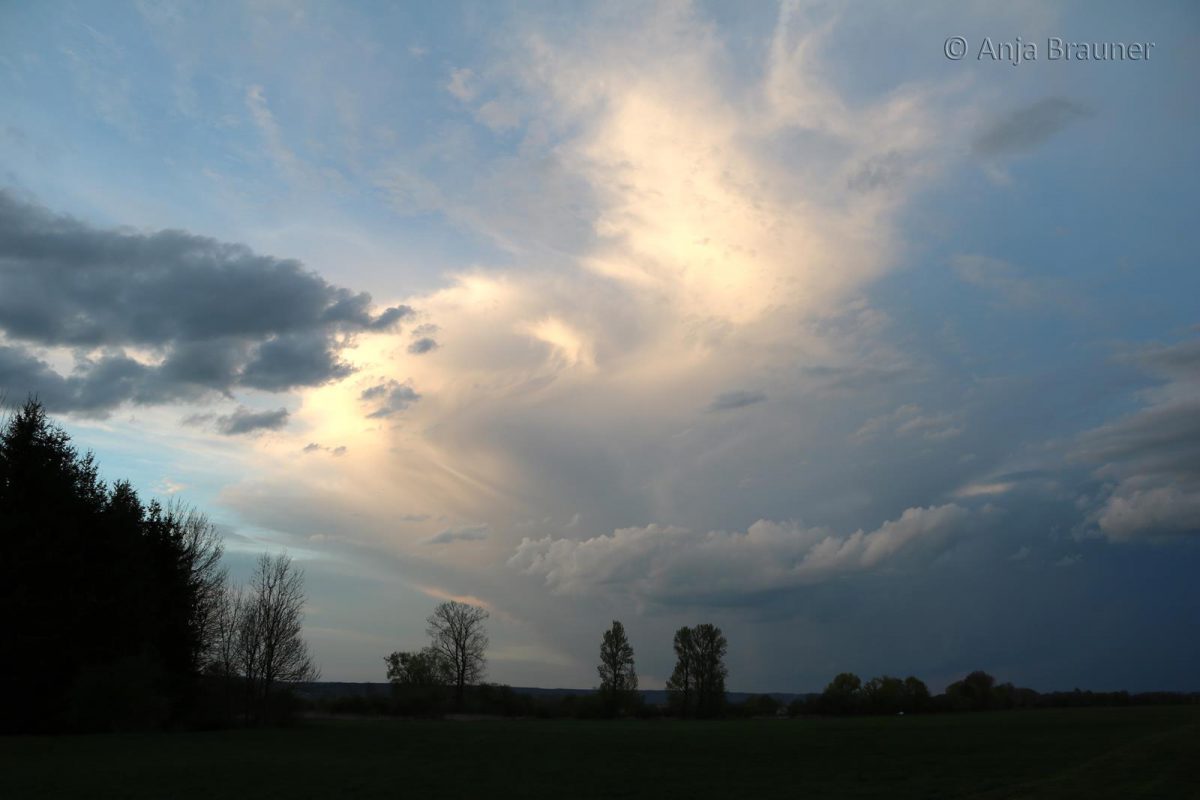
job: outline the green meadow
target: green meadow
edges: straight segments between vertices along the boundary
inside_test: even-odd
[[[1175,707],[1062,709],[899,717],[763,719],[712,722],[531,720],[424,721],[387,719],[309,720],[292,728],[179,733],[0,738],[0,798],[178,798],[497,798],[682,798],[911,797],[934,798],[1200,798],[1200,706]]]

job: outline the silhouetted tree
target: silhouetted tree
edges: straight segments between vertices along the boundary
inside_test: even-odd
[[[486,666],[485,654],[489,641],[483,625],[489,616],[485,609],[455,601],[450,601],[439,604],[428,620],[427,634],[432,638],[431,648],[449,665],[455,690],[455,707],[462,709],[466,686],[474,684],[482,679]]]
[[[235,719],[237,699],[244,694],[239,690],[242,681],[241,668],[241,640],[242,620],[247,606],[244,589],[240,586],[227,585],[222,588],[212,622],[214,641],[210,651],[205,671],[216,683],[217,701],[221,703],[220,716],[226,722]]]
[[[963,680],[955,682],[948,686],[945,693],[952,707],[959,710],[985,710],[994,706],[993,688],[996,680],[988,673],[981,671],[974,671],[966,676]]]
[[[695,664],[696,658],[692,629],[684,625],[674,633],[673,646],[676,656],[676,664],[672,674],[666,684],[669,706],[682,716],[689,716],[693,713]]]
[[[725,682],[728,672],[724,662],[728,646],[727,641],[719,628],[707,623],[695,626],[693,637],[696,653],[696,658],[694,674],[696,690],[697,712],[699,716],[707,717],[719,715],[725,703]]]
[[[894,714],[906,710],[905,703],[905,684],[901,679],[885,675],[870,679],[862,688],[862,693],[866,712],[878,714]]]
[[[117,482],[110,489],[100,480],[92,454],[79,455],[62,429],[50,423],[41,405],[32,399],[0,423],[0,624],[10,656],[0,660],[1,726],[6,730],[95,729],[152,725],[188,714],[196,691],[196,679],[212,640],[210,619],[222,580],[220,540],[202,516],[178,507],[144,506],[129,482]]]
[[[918,712],[929,710],[931,703],[931,699],[929,691],[925,683],[914,676],[909,676],[904,681],[904,692],[907,711]]]
[[[633,649],[628,640],[622,623],[614,620],[610,629],[604,632],[600,652],[600,662],[598,669],[600,680],[600,693],[603,704],[611,714],[627,710],[637,695],[638,680],[635,668]]]
[[[432,646],[417,652],[395,652],[385,657],[388,679],[392,684],[395,709],[401,713],[427,715],[443,710],[446,687],[453,684],[454,678],[450,663]]]
[[[279,683],[290,683],[316,680],[319,674],[310,656],[302,634],[304,596],[302,571],[293,568],[291,559],[285,553],[273,556],[264,553],[259,558],[245,594],[238,622],[237,658],[242,676],[246,679],[252,712],[261,722],[267,718],[273,691]]]
[[[842,714],[854,713],[859,707],[861,699],[862,681],[856,674],[846,672],[838,674],[827,686],[822,693],[819,702],[819,708],[823,713]]]
[[[780,701],[770,695],[762,694],[749,697],[733,709],[742,716],[751,717],[763,717],[768,716],[772,717],[777,715],[781,707]]]
[[[725,699],[725,680],[728,673],[723,661],[727,651],[727,641],[719,628],[705,622],[693,628],[684,627],[675,632],[674,647],[677,658],[675,669],[667,684],[669,703],[680,715],[716,716],[722,710]]]
[[[454,681],[450,664],[431,646],[417,652],[394,652],[384,658],[387,665],[387,679],[395,685],[428,687],[448,685]]]

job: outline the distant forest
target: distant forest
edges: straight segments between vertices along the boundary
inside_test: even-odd
[[[619,620],[601,633],[597,667],[598,687],[592,691],[519,690],[485,682],[488,641],[485,609],[457,602],[440,603],[428,619],[429,645],[418,651],[396,651],[382,658],[387,684],[322,684],[302,635],[303,575],[285,555],[261,555],[247,584],[232,586],[223,565],[221,537],[203,514],[183,506],[143,502],[128,482],[104,483],[91,453],[80,454],[36,400],[30,400],[0,423],[0,625],[6,636],[5,656],[0,662],[0,732],[97,731],[259,725],[290,721],[297,713],[431,716],[458,713],[532,717],[734,717],[936,713],[1075,706],[1200,703],[1200,693],[1035,692],[974,671],[936,696],[916,677],[881,676],[864,681],[850,672],[836,675],[821,693],[801,696],[735,695],[726,691],[728,642],[721,629],[707,622],[679,628],[671,642],[677,663],[664,691],[639,690],[634,649]]]

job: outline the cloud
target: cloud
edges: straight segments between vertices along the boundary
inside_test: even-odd
[[[613,534],[580,541],[558,538],[522,539],[508,564],[529,574],[541,576],[553,591],[567,594],[612,591],[656,601],[686,600],[701,603],[822,582],[836,575],[881,568],[926,545],[935,549],[945,545],[963,526],[969,512],[954,504],[936,507],[913,508],[869,533],[860,530],[848,536],[838,536],[823,528],[805,528],[797,524],[759,520],[744,533],[716,531],[701,533],[678,527],[651,526],[616,530]]]
[[[995,293],[1010,307],[1024,310],[1046,307],[1059,311],[1077,305],[1076,298],[1063,291],[1056,283],[1044,278],[1032,278],[1022,275],[1017,267],[1001,259],[975,254],[959,254],[952,257],[951,263],[959,278],[967,283]]]
[[[502,132],[516,128],[521,123],[521,112],[514,104],[495,99],[486,102],[480,106],[476,113],[476,118],[493,131]]]
[[[1059,97],[1047,97],[1028,105],[1015,109],[996,119],[976,136],[972,143],[973,150],[977,155],[988,156],[1016,155],[1031,151],[1074,122],[1092,115],[1092,111],[1085,106],[1067,98]]]
[[[268,430],[280,430],[286,426],[289,415],[288,409],[284,408],[268,411],[255,411],[240,406],[231,414],[216,417],[216,427],[219,432],[226,436],[240,435]]]
[[[404,410],[419,400],[421,396],[408,383],[402,384],[393,379],[370,387],[360,394],[359,399],[374,406],[374,410],[368,414],[368,418],[385,418]]]
[[[468,68],[458,68],[451,71],[450,78],[445,87],[449,93],[462,102],[470,102],[476,94],[476,90],[472,85],[474,78],[474,72]]]
[[[171,495],[175,494],[187,488],[187,485],[175,481],[167,477],[163,477],[160,481],[154,488],[155,494]]]
[[[1184,382],[1195,380],[1200,373],[1200,340],[1191,340],[1169,345],[1159,345],[1151,346],[1127,355],[1126,359],[1150,372],[1161,375],[1170,380]]]
[[[1072,460],[1094,464],[1096,477],[1109,483],[1108,490],[1088,519],[1102,535],[1118,541],[1139,536],[1163,536],[1200,532],[1200,369],[1200,342],[1193,340],[1170,346],[1154,346],[1126,358],[1163,378],[1165,382],[1144,394],[1147,403],[1142,409],[1079,435],[1071,454]]]
[[[294,177],[301,173],[301,166],[295,154],[284,144],[281,130],[267,103],[263,86],[253,85],[246,90],[246,105],[263,138],[269,155],[281,171]]]
[[[1124,483],[1105,503],[1095,520],[1103,533],[1113,539],[1126,539],[1145,532],[1160,534],[1200,533],[1200,492],[1195,491],[1194,487],[1182,488],[1176,485],[1171,485],[1140,489]]]
[[[411,342],[407,348],[408,353],[419,355],[427,353],[432,351],[438,347],[438,343],[434,339],[427,337],[423,337]]]
[[[38,393],[50,409],[105,413],[124,403],[153,404],[196,399],[244,388],[278,391],[320,385],[346,377],[355,369],[339,356],[355,333],[389,330],[413,311],[405,305],[371,313],[371,296],[334,286],[296,261],[259,255],[246,247],[174,230],[146,233],[99,229],[51,212],[0,189],[0,330],[8,341],[0,360],[0,387],[12,394]],[[74,370],[65,376],[34,354],[33,346],[74,352]]]
[[[347,446],[341,445],[334,447],[327,447],[315,442],[311,442],[303,447],[301,452],[305,454],[320,452],[325,452],[335,457],[339,457],[345,455],[348,450]]]
[[[905,159],[901,154],[895,151],[890,151],[868,157],[847,179],[847,187],[852,190],[865,192],[895,186],[904,178],[907,167]]]
[[[488,525],[479,525],[445,529],[424,542],[428,544],[448,544],[460,541],[481,541],[487,539],[489,534]]]
[[[892,413],[874,417],[868,420],[850,437],[860,442],[874,438],[887,432],[898,437],[909,436],[918,436],[931,440],[943,440],[955,437],[962,433],[963,429],[959,416],[946,412],[926,414],[919,405],[907,404],[898,408]]]
[[[455,519],[567,519],[579,511],[593,533],[625,527],[633,520],[668,520],[693,529],[740,526],[758,517],[787,518],[791,504],[819,503],[813,517],[855,530],[848,508],[874,519],[929,496],[841,504],[825,486],[851,469],[841,454],[820,473],[806,469],[801,489],[778,476],[795,473],[796,453],[845,444],[810,423],[836,402],[838,413],[850,403],[822,395],[885,392],[916,372],[911,359],[888,339],[890,321],[866,300],[868,287],[897,261],[896,212],[943,155],[947,126],[936,93],[908,85],[845,106],[813,69],[823,36],[787,5],[765,62],[744,73],[734,62],[744,53],[721,40],[696,6],[665,4],[634,25],[626,15],[597,10],[586,34],[528,28],[501,45],[501,57],[467,82],[483,97],[506,97],[526,111],[527,125],[496,151],[446,145],[428,165],[405,153],[382,171],[381,187],[410,211],[412,186],[447,220],[484,236],[519,257],[456,272],[443,286],[406,301],[451,333],[431,358],[413,358],[403,348],[366,346],[355,351],[359,364],[381,378],[360,385],[348,380],[305,393],[305,407],[333,412],[305,429],[305,441],[345,441],[355,452],[349,489],[385,518],[386,505],[452,512]],[[864,192],[847,185],[864,166],[905,168]],[[348,431],[340,421],[367,415],[406,421],[367,433]],[[418,531],[381,532],[402,547],[417,544]],[[904,434],[931,437],[961,426],[947,418],[944,426]],[[694,424],[706,408],[709,422],[736,414],[739,425]],[[771,497],[771,513],[751,505],[750,496]]]
[[[759,391],[736,390],[722,393],[713,398],[707,407],[708,411],[715,412],[738,409],[767,401],[766,393]]]
[[[987,483],[972,483],[960,488],[954,492],[954,497],[964,498],[968,498],[999,495],[1007,493],[1014,489],[1016,484],[1012,482],[991,482]]]

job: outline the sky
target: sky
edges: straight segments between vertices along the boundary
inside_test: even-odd
[[[384,655],[425,645],[425,617],[446,598],[489,609],[488,680],[524,686],[594,687],[601,632],[618,618],[630,633],[643,688],[660,688],[672,669],[671,634],[680,626],[712,621],[726,632],[731,690],[818,691],[836,673],[919,675],[936,690],[975,668],[1036,689],[1200,689],[1200,238],[1193,187],[1200,172],[1200,10],[1192,3],[475,3],[0,3],[0,390],[11,404],[35,393],[109,479],[129,478],[143,495],[200,507],[220,529],[235,581],[260,551],[288,552],[307,575],[306,635],[325,680],[384,681]],[[1139,60],[1054,59],[1051,41],[1119,44]]]

